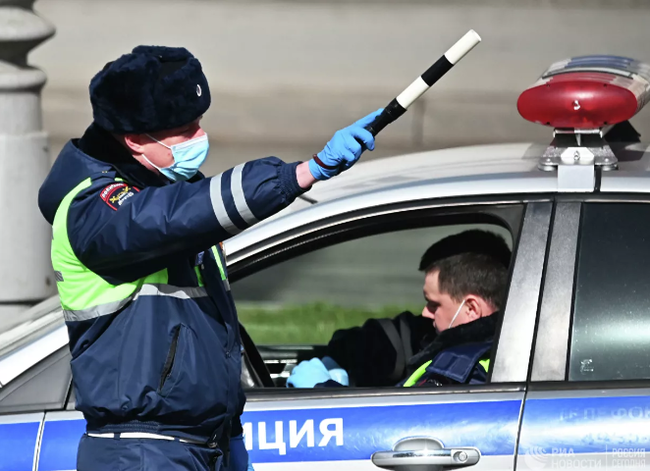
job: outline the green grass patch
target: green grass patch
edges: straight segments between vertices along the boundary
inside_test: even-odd
[[[335,330],[362,325],[368,318],[391,318],[406,310],[410,310],[416,314],[422,307],[394,306],[384,306],[375,309],[369,308],[355,308],[339,306],[327,303],[312,303],[303,305],[265,306],[250,304],[242,304],[237,306],[239,318],[253,340],[257,345],[287,345],[308,344],[312,345],[327,344]]]

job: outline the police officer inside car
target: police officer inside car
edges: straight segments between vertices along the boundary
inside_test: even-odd
[[[350,384],[365,387],[396,385],[403,387],[439,386],[451,384],[478,384],[486,382],[492,346],[505,296],[511,252],[504,239],[495,233],[477,229],[471,229],[442,239],[430,246],[421,257],[419,270],[425,273],[423,291],[426,303],[420,316],[407,311],[391,319],[369,319],[361,326],[335,332],[327,347],[327,356],[304,361],[294,368],[286,383],[290,387],[337,387]]]
[[[197,172],[208,154],[209,141],[199,122],[211,103],[209,86],[198,60],[184,48],[140,46],[105,66],[89,83],[94,120],[81,139],[70,140],[62,150],[39,192],[39,207],[53,227],[52,260],[69,335],[76,406],[87,420],[87,433],[81,438],[77,460],[77,470],[246,470],[249,459],[243,443],[240,416],[246,401],[240,383],[241,358],[237,316],[229,288],[224,256],[219,243],[286,207],[318,180],[326,180],[355,163],[363,151],[360,141],[372,151],[375,139],[365,128],[381,110],[370,115],[337,132],[323,150],[308,161],[286,164],[275,156],[248,162],[209,179]]]

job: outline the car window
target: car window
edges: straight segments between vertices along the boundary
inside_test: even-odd
[[[584,205],[579,239],[569,365],[569,379],[574,381],[649,379],[650,373],[650,204],[636,203],[594,203]]]
[[[344,242],[308,253],[255,273],[234,283],[232,289],[241,321],[257,345],[272,345],[327,344],[335,330],[360,325],[368,318],[393,317],[407,309],[419,315],[423,307],[422,285],[424,276],[418,271],[419,258],[430,245],[449,235],[474,228],[486,229],[501,234],[510,246],[512,238],[508,230],[496,225],[477,224],[441,226],[404,230],[374,235]]]

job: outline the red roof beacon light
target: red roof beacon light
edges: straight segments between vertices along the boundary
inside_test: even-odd
[[[641,110],[650,98],[650,65],[628,58],[615,56],[594,55],[577,57],[555,63],[543,74],[539,80],[520,95],[517,105],[521,116],[532,122],[554,127],[553,140],[540,158],[538,169],[545,171],[558,171],[558,188],[568,191],[593,191],[596,179],[596,169],[604,171],[615,170],[618,166],[618,158],[611,145],[615,141],[617,150],[624,149],[621,144],[638,140],[638,135],[628,120]]]
[[[650,98],[650,66],[632,59],[614,56],[583,56],[557,62],[550,67],[537,82],[523,92],[520,96],[517,103],[518,110],[522,117],[533,122],[558,128],[587,129],[596,129],[626,121],[640,111]]]

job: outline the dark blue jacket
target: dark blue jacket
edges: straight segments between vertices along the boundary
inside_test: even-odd
[[[500,314],[498,313],[436,333],[431,320],[408,312],[404,312],[391,319],[369,319],[362,326],[335,332],[328,346],[327,354],[349,373],[351,386],[373,386],[402,385],[425,363],[430,362],[425,373],[414,386],[468,383],[484,383],[488,377],[486,371],[478,362],[489,357]]]
[[[489,316],[480,318],[474,321],[447,329],[423,341],[423,348],[407,362],[405,380],[399,384],[401,385],[411,377],[415,371],[423,365],[428,363],[423,375],[419,377],[413,386],[438,386],[452,384],[478,384],[485,383],[487,379],[487,371],[478,361],[490,358],[491,349],[500,315],[498,312]]]
[[[412,387],[439,386],[458,384],[484,384],[487,380],[487,370],[479,362],[485,359],[489,359],[493,341],[489,340],[484,342],[470,343],[449,347],[439,352],[426,367],[423,374],[417,378]],[[403,386],[407,379],[398,385]]]
[[[166,268],[169,284],[138,294],[116,312],[67,318],[77,410],[83,411],[91,432],[143,431],[221,443],[229,433],[242,433],[239,417],[243,410],[245,399],[240,383],[241,357],[238,321],[228,282],[223,282],[216,257],[225,265],[223,253],[211,247],[287,206],[303,191],[296,181],[296,164],[286,164],[274,157],[249,162],[211,178],[199,175],[188,182],[171,183],[140,165],[108,134],[93,124],[81,139],[70,141],[61,152],[39,192],[39,206],[45,218],[52,223],[63,198],[82,181],[90,178],[92,183],[72,200],[67,219],[67,232],[74,254],[88,268],[113,286],[134,281]],[[128,187],[117,182],[120,177]]]

